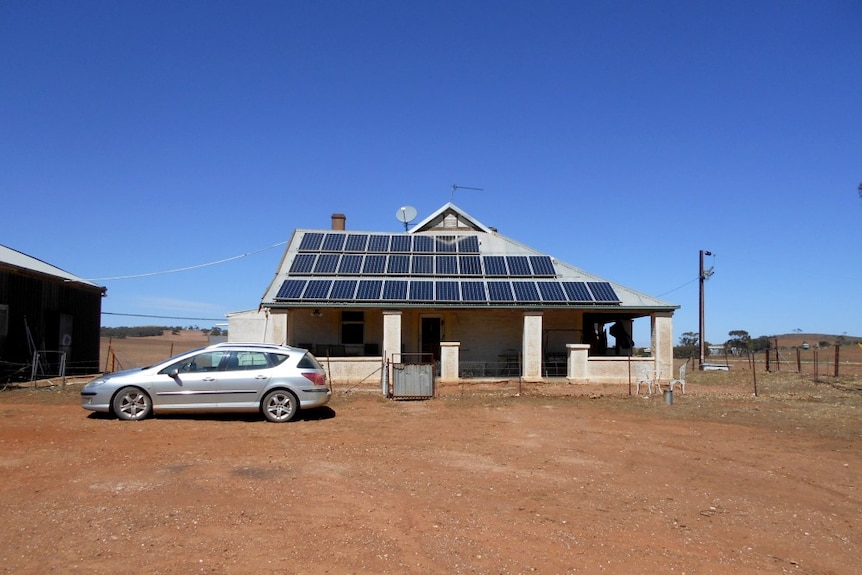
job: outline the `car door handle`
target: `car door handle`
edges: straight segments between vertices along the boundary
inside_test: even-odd
[[[267,379],[267,377],[266,375],[258,374],[260,375],[256,375],[255,378],[256,379],[262,380],[263,379]]]
[[[215,378],[210,376],[203,378],[202,381],[207,381],[207,382],[211,381],[215,381]]]

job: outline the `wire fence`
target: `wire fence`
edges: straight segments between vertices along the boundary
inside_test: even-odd
[[[742,355],[710,356],[704,363],[704,369],[719,369],[724,368],[736,370],[745,369],[755,372],[798,374],[816,382],[825,379],[844,379],[857,380],[862,377],[862,347],[834,345],[806,349],[800,348],[774,348],[764,351]]]

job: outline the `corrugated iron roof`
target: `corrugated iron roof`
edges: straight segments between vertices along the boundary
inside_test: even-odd
[[[106,288],[74,275],[62,269],[13,249],[6,246],[0,245],[0,264],[5,264],[12,267],[40,274],[55,277],[67,281],[77,283],[99,289],[104,292]]]

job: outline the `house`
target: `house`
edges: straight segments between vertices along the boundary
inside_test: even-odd
[[[527,381],[542,381],[553,376],[576,382],[618,383],[628,381],[636,371],[631,363],[646,364],[667,379],[672,373],[672,316],[679,307],[588,273],[531,248],[487,226],[449,202],[404,233],[347,231],[345,215],[333,214],[331,230],[295,229],[275,276],[261,299],[257,330],[270,342],[285,343],[311,349],[325,364],[335,381],[385,381],[394,364],[435,362],[441,382],[477,377],[522,378]],[[638,319],[650,322],[649,355],[632,357],[632,325]],[[275,317],[284,316],[284,332],[270,333]]]
[[[34,375],[59,375],[61,366],[66,374],[90,374],[99,372],[99,357],[101,314],[101,301],[106,293],[106,289],[49,264],[0,244],[0,381],[25,380]],[[34,362],[34,352],[39,352],[38,362]]]

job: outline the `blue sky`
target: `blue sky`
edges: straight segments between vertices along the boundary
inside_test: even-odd
[[[800,331],[861,336],[862,164],[862,4],[854,0],[725,2],[671,1],[302,1],[249,2],[0,1],[0,185],[3,201],[0,243],[107,286],[103,325],[169,324],[210,326],[217,322],[126,317],[118,314],[221,319],[225,313],[257,307],[294,228],[328,228],[332,212],[346,213],[348,229],[374,231],[403,230],[394,213],[401,205],[414,205],[421,219],[449,201],[502,233],[587,271],[682,306],[675,316],[675,336],[698,329],[698,250],[712,250],[715,275],[706,283],[706,340],[722,343],[730,330],[744,329],[754,336]],[[168,271],[228,259],[222,264],[123,280],[99,279]],[[649,335],[635,333],[636,343],[646,346]],[[482,188],[454,192],[451,184]]]

